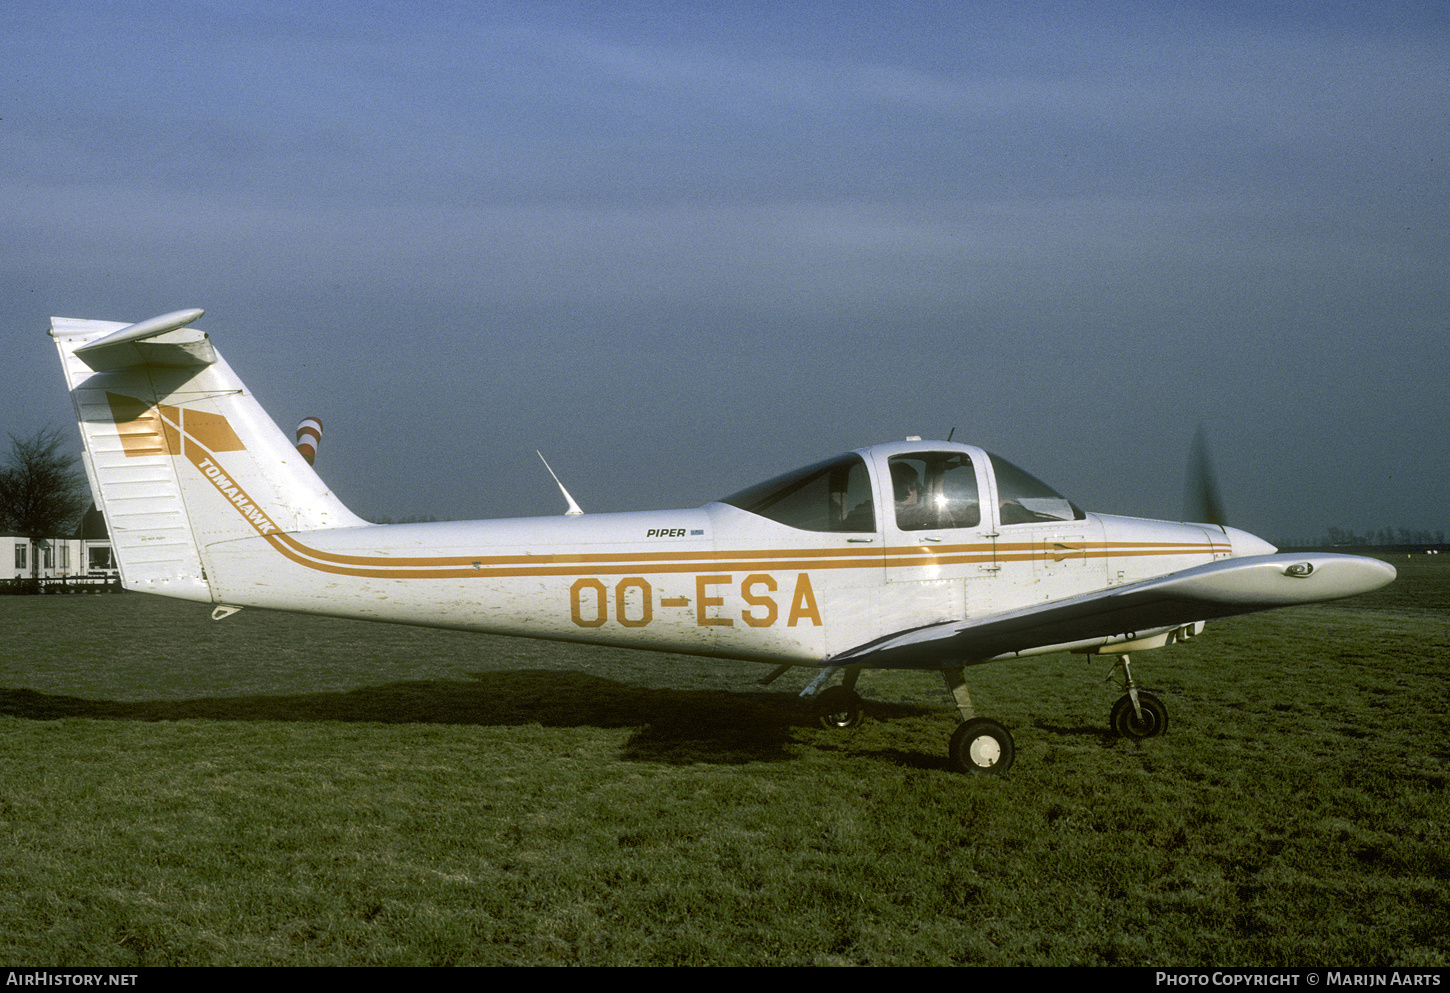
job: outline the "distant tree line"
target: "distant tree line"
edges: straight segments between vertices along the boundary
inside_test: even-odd
[[[1419,544],[1445,544],[1445,531],[1414,530],[1403,528],[1386,528],[1364,534],[1359,534],[1352,530],[1344,530],[1334,527],[1329,527],[1325,536],[1328,544],[1363,545],[1379,546]]]
[[[1415,545],[1444,546],[1446,542],[1445,531],[1441,529],[1434,530],[1424,529],[1392,528],[1388,527],[1363,533],[1331,526],[1322,534],[1310,541],[1282,541],[1282,545],[1325,546],[1341,545],[1366,547],[1381,546],[1410,546]]]

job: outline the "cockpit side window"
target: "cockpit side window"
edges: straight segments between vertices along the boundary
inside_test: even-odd
[[[1001,524],[1007,525],[1056,521],[1084,520],[1086,516],[1084,512],[1050,487],[1020,468],[997,455],[990,455],[997,486]]]
[[[981,520],[976,474],[969,456],[963,453],[949,452],[928,452],[892,457],[889,461],[897,528],[904,531],[975,527]]]
[[[876,528],[874,506],[866,463],[859,455],[847,454],[777,477],[724,498],[722,502],[800,530],[835,532],[874,532]]]

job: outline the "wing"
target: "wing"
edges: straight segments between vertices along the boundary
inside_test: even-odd
[[[970,620],[946,622],[898,632],[835,655],[827,664],[895,668],[935,668],[966,665],[1042,652],[1092,648],[1114,642],[1124,642],[1204,620],[1342,598],[1377,589],[1395,579],[1395,568],[1377,559],[1330,553],[1264,555],[1222,560],[1145,581]]]

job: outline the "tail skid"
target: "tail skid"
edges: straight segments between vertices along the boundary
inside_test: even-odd
[[[180,311],[137,324],[53,318],[50,332],[59,350],[84,444],[84,464],[97,504],[105,516],[124,587],[207,603],[216,599],[207,575],[217,576],[209,549],[218,543],[260,535],[366,525],[334,496],[282,431],[273,423],[203,332],[188,327],[203,311]]]

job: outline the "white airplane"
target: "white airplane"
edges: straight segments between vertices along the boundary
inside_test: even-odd
[[[1014,761],[1014,738],[999,722],[976,716],[964,680],[965,666],[1057,652],[1110,655],[1124,694],[1110,710],[1113,730],[1129,738],[1153,738],[1168,726],[1164,704],[1134,682],[1128,654],[1192,639],[1211,619],[1346,597],[1376,589],[1395,579],[1394,567],[1370,558],[1327,553],[1283,554],[1254,535],[1221,524],[1156,521],[1087,513],[1014,464],[974,446],[914,439],[859,449],[774,478],[695,509],[602,514],[569,513],[555,517],[379,525],[357,518],[332,494],[310,465],[316,438],[306,438],[307,458],[272,422],[203,332],[189,327],[204,311],[187,309],[135,324],[55,318],[51,321],[84,442],[84,464],[127,589],[213,604],[215,620],[254,607],[773,663],[769,682],[796,665],[820,672],[805,690],[827,727],[853,727],[863,715],[855,684],[863,668],[939,671],[962,718],[949,746],[952,765],[968,773],[1005,774]]]

